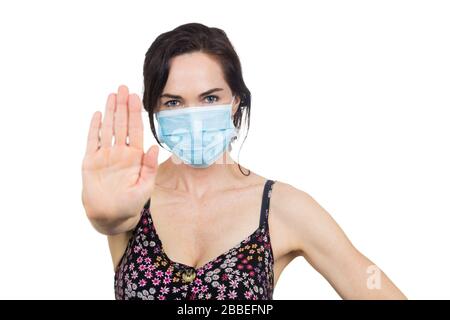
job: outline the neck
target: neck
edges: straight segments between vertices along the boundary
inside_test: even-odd
[[[161,164],[158,170],[158,173],[162,178],[164,186],[178,191],[190,193],[197,197],[201,197],[205,194],[211,192],[219,191],[225,188],[237,177],[242,176],[237,164],[231,157],[227,150],[220,159],[211,165],[205,168],[195,168],[171,157]]]

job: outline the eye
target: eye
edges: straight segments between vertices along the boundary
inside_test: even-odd
[[[178,105],[174,104],[178,102],[178,100],[170,100],[166,102],[165,101],[164,106],[171,107],[175,107]]]
[[[205,100],[209,103],[213,103],[218,101],[219,99],[219,97],[215,95],[210,95],[208,96],[207,96],[204,98],[208,100]],[[213,98],[216,100],[207,99],[209,98]]]

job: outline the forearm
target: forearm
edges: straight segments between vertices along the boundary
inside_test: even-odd
[[[89,220],[94,228],[100,233],[106,235],[114,235],[126,232],[133,229],[136,225],[140,215],[137,215],[132,217],[126,218],[107,218],[103,217],[89,218]]]

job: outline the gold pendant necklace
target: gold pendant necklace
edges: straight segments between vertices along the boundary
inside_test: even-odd
[[[196,273],[194,269],[188,269],[184,271],[183,272],[182,277],[185,282],[191,282],[195,279],[196,275]]]

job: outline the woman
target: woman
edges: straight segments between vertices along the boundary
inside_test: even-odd
[[[88,217],[95,229],[107,235],[115,272],[115,293],[117,299],[272,299],[275,285],[283,269],[297,256],[302,256],[325,277],[343,299],[406,299],[401,292],[376,265],[356,249],[330,215],[308,194],[285,183],[268,179],[240,166],[230,155],[231,145],[241,131],[243,121],[249,127],[251,95],[243,80],[239,59],[225,33],[219,29],[192,22],[160,35],[150,47],[145,57],[143,106],[148,113],[152,132],[159,144],[163,143],[173,155],[158,166],[158,146],[154,145],[144,154],[143,145],[142,104],[137,94],[130,94],[126,86],[120,86],[117,93],[108,95],[105,113],[95,112],[92,118],[88,136],[87,148],[82,167],[83,188],[82,201]],[[154,124],[154,116],[159,124],[157,133]]]

